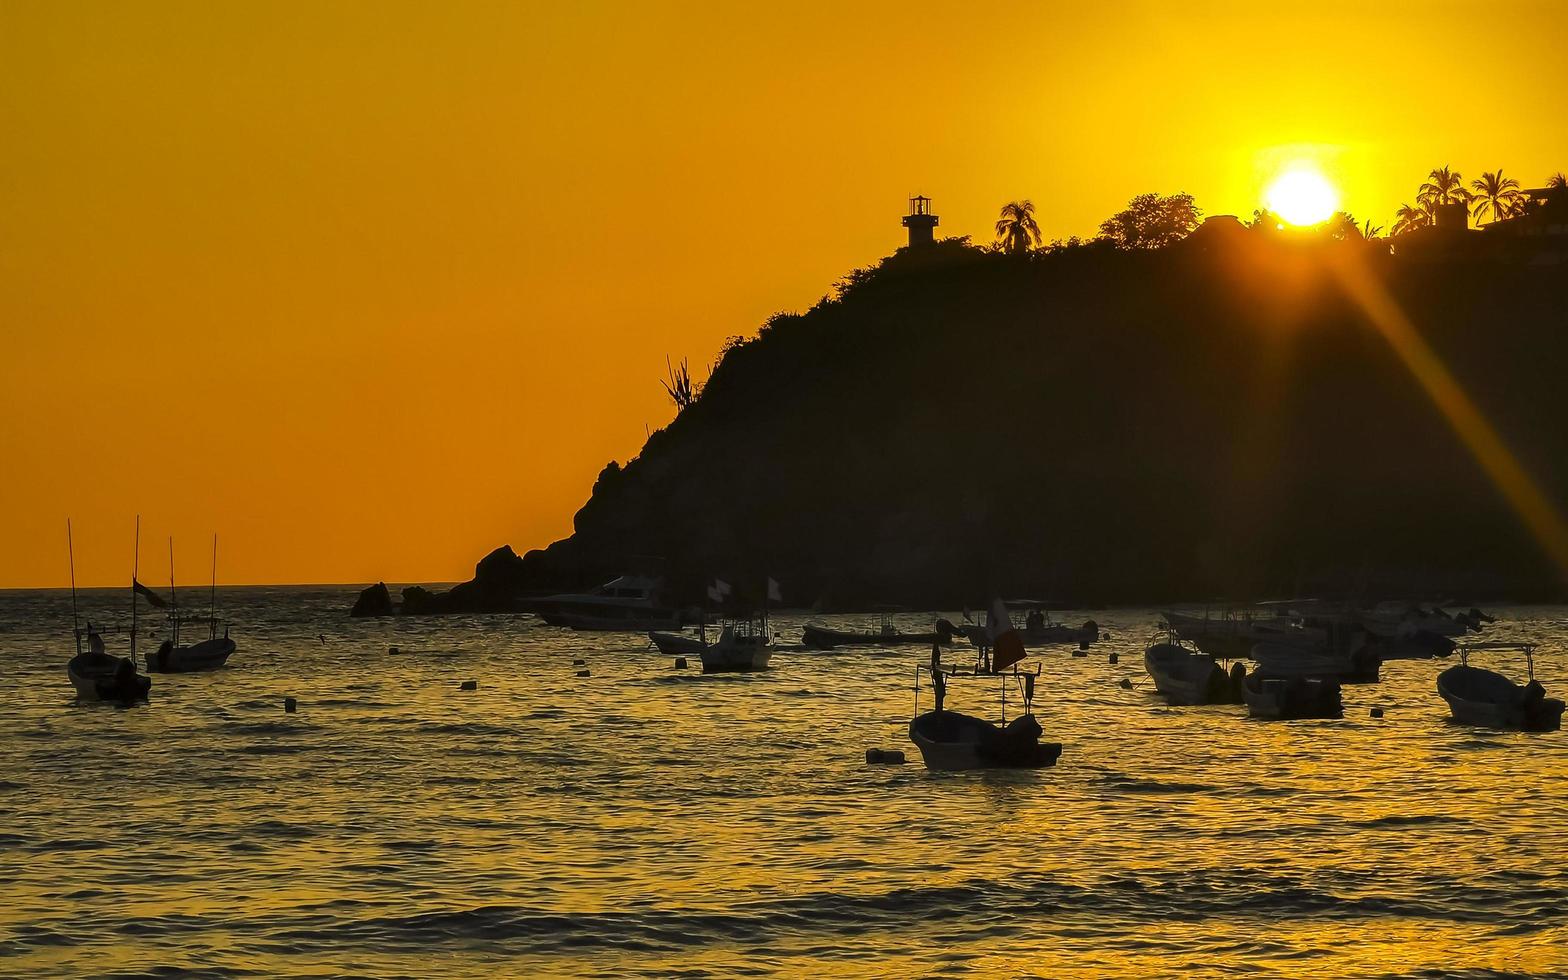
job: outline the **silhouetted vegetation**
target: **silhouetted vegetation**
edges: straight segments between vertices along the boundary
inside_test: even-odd
[[[1134,197],[1127,208],[1103,222],[1100,227],[1101,234],[1118,248],[1128,250],[1143,250],[1164,248],[1184,238],[1198,226],[1201,213],[1190,194],[1182,193],[1166,196],[1149,193]]]
[[[1342,212],[1314,229],[1285,229],[1265,210],[1248,223],[1218,218],[1193,235],[1199,211],[1188,195],[1143,195],[1105,224],[1105,238],[1023,248],[1025,208],[1003,214],[1012,250],[951,238],[896,253],[847,275],[810,311],[771,316],[753,338],[727,341],[704,386],[667,362],[666,391],[681,411],[626,464],[604,467],[568,538],[522,557],[502,547],[481,561],[474,581],[419,601],[421,610],[504,609],[521,593],[587,586],[630,569],[657,568],[692,602],[715,573],[737,581],[785,580],[791,593],[837,607],[879,600],[947,606],[996,594],[1043,595],[1074,603],[1385,591],[1556,597],[1562,581],[1414,380],[1330,271],[1349,260],[1382,284],[1555,500],[1565,499],[1568,465],[1556,434],[1568,425],[1568,403],[1555,396],[1568,361],[1568,281],[1552,269],[1493,262],[1458,275],[1439,261],[1402,262],[1374,243],[1380,229]],[[1465,192],[1445,167],[1428,181],[1433,206]],[[1394,230],[1431,219],[1426,207],[1407,206]]]
[[[1494,172],[1483,173],[1481,177],[1473,181],[1471,186],[1474,205],[1473,213],[1478,222],[1489,213],[1497,220],[1514,216],[1523,197],[1519,183],[1516,179],[1504,176],[1500,169]]]
[[[679,367],[673,367],[667,358],[667,378],[661,380],[661,384],[679,413],[690,407],[700,397],[702,384],[693,382],[686,357],[681,360]]]
[[[1035,207],[1030,200],[1010,202],[1002,207],[999,219],[996,224],[997,245],[1008,254],[1022,254],[1041,243],[1041,232],[1034,216]]]

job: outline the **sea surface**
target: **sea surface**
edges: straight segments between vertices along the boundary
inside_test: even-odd
[[[1247,720],[1243,707],[1166,708],[1148,691],[1140,660],[1158,611],[1120,609],[1062,616],[1097,619],[1112,636],[1078,659],[1065,647],[1044,648],[1037,716],[1064,753],[1053,770],[930,774],[906,739],[918,649],[779,652],[765,674],[701,676],[626,634],[573,634],[525,616],[350,620],[351,588],[220,588],[217,606],[240,646],[226,670],[155,678],[151,704],[130,708],[76,703],[63,668],[72,651],[68,592],[0,592],[0,650],[8,683],[0,701],[0,975],[7,977],[392,977],[628,976],[1449,977],[1568,977],[1568,733],[1509,734],[1452,725],[1433,685],[1444,661],[1390,663],[1380,684],[1346,687],[1344,720],[1271,723]],[[1568,691],[1568,608],[1502,608],[1486,639],[1538,639],[1537,674],[1555,696]],[[950,706],[982,714],[1001,710],[994,681],[956,682]],[[128,626],[127,594],[90,590],[82,605],[96,622]],[[867,766],[868,747],[907,749],[910,765]],[[774,622],[792,640],[808,617],[785,613]],[[1511,654],[1485,661],[1518,676],[1524,664]],[[909,614],[900,625],[928,629],[933,615]],[[851,627],[868,619],[837,615],[821,621]],[[123,631],[106,637],[113,653],[129,645]]]

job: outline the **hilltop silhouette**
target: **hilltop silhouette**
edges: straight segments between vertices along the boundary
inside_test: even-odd
[[[849,275],[809,312],[772,316],[752,339],[731,342],[707,381],[629,463],[606,465],[566,539],[520,557],[503,547],[481,561],[474,580],[443,595],[417,594],[404,612],[510,609],[516,597],[595,584],[655,557],[678,597],[697,600],[708,577],[784,582],[791,602],[843,606],[880,600],[952,607],[998,591],[1081,604],[1294,594],[1312,590],[1540,597],[1561,595],[1562,579],[1412,377],[1331,273],[1334,261],[1352,260],[1387,288],[1554,502],[1567,490],[1568,266],[1423,249],[1414,258],[1391,255],[1386,240],[1366,241],[1349,216],[1335,216],[1342,234],[1295,235],[1219,217],[1167,248],[1118,247],[1110,240],[1028,249],[1022,205],[1013,205],[1001,249],[952,238],[907,249]]]

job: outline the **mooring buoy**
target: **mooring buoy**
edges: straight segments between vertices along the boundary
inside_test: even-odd
[[[584,669],[576,672],[576,677],[582,678],[590,676],[590,670]]]
[[[580,667],[582,666],[586,666],[586,659],[574,659],[571,665]]]
[[[1119,661],[1119,654],[1114,652],[1113,652],[1108,655],[1108,663],[1113,664],[1117,664]]]
[[[906,760],[903,752],[896,750],[884,750],[873,748],[866,751],[866,764],[877,764],[890,765],[903,764]]]
[[[460,683],[460,691],[472,691],[477,690],[477,681],[473,680],[467,680]]]
[[[389,646],[388,651],[389,655],[395,655],[399,654],[400,650],[397,646]]]
[[[674,669],[686,669],[688,666],[687,658],[683,657],[678,657],[674,659]]]
[[[1380,707],[1374,707],[1370,709],[1369,716],[1375,719],[1384,717],[1384,709]]]
[[[1119,687],[1129,690],[1133,688],[1133,684],[1130,678],[1124,678],[1119,681]]]
[[[292,697],[285,697],[283,701],[283,706],[285,713],[296,713],[297,704],[296,699]]]

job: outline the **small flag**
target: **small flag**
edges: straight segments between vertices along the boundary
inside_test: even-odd
[[[714,583],[714,587],[719,594],[726,597],[732,594],[732,587],[725,581],[716,579]]]
[[[133,590],[135,594],[144,597],[153,608],[164,608],[168,605],[164,599],[152,590],[133,578]]]
[[[1026,652],[1021,638],[1011,624],[1003,601],[999,598],[993,602],[987,629],[993,650],[993,672],[998,673],[1026,658]]]
[[[767,593],[769,601],[782,603],[783,600],[780,586],[777,581],[769,577],[767,580]]]

